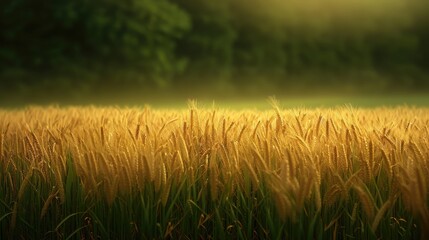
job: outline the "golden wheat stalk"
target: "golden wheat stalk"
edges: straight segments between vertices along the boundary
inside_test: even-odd
[[[369,219],[373,219],[374,215],[374,204],[368,192],[363,189],[362,187],[358,186],[353,186],[353,188],[356,192],[360,200],[360,202],[366,215],[368,218]]]

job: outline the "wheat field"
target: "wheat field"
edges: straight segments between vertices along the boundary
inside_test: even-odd
[[[0,110],[0,239],[156,239],[163,238],[186,239],[425,239],[429,225],[428,197],[429,171],[429,109],[406,107],[365,109],[349,107],[322,109],[280,109],[275,103],[269,111],[247,110],[230,110],[219,108],[199,108],[196,103],[191,103],[186,110],[160,110],[148,108],[50,107],[32,107],[16,110]]]

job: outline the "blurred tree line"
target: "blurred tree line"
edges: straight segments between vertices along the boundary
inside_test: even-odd
[[[48,92],[51,96],[69,94],[79,97],[91,94],[96,90],[100,92],[129,91],[144,92],[153,89],[177,89],[190,86],[199,87],[210,86],[216,89],[259,88],[275,89],[300,87],[348,85],[386,90],[405,88],[412,90],[419,89],[429,89],[428,77],[429,65],[429,5],[422,0],[359,0],[342,1],[338,0],[315,1],[281,0],[83,0],[66,1],[58,0],[1,0],[0,5],[1,16],[0,49],[0,84],[2,96],[10,97],[11,93],[31,96],[44,95]]]

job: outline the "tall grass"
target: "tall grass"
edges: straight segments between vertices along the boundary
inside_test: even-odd
[[[428,236],[429,218],[428,204],[429,148],[429,109],[401,107],[395,108],[357,109],[349,107],[332,109],[303,109],[282,110],[275,105],[272,111],[231,111],[223,109],[199,109],[192,103],[188,110],[162,110],[130,108],[103,108],[89,107],[49,108],[31,107],[21,110],[0,110],[0,239],[151,239],[155,238],[214,239],[250,239],[254,238],[287,239],[396,239],[416,239]]]

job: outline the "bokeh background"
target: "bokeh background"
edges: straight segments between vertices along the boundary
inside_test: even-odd
[[[415,96],[425,96],[429,91],[429,5],[427,0],[218,0],[75,0],[71,1],[55,0],[1,0],[0,5],[0,106],[20,106],[28,104],[140,104],[148,102],[162,102],[167,104],[189,98],[206,100],[227,99],[255,99],[275,95],[279,98],[287,97],[344,96],[403,96],[403,100]],[[390,97],[393,102],[398,98]]]

